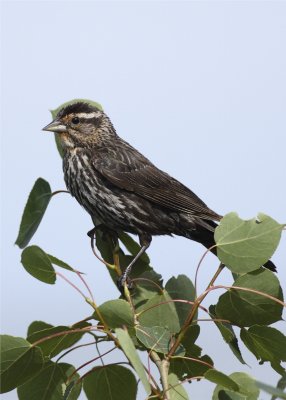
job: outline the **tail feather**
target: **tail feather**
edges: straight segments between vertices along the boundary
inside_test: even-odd
[[[211,221],[207,221],[207,224],[210,225],[210,229],[206,229],[206,224],[201,225],[197,225],[197,228],[194,230],[188,231],[186,235],[185,236],[190,239],[200,243],[206,248],[210,248],[215,245],[214,234],[214,230],[217,226],[216,222]],[[270,260],[269,260],[262,266],[265,268],[270,270],[277,273],[277,269],[274,263]],[[213,254],[217,255],[216,247],[215,247],[210,250]]]

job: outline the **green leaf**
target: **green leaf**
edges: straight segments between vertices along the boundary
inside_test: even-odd
[[[230,348],[233,353],[242,364],[246,364],[242,356],[238,345],[238,341],[234,331],[231,325],[225,322],[220,322],[214,321],[220,332],[223,338]],[[210,313],[213,319],[216,319],[215,308],[212,304],[209,308]]]
[[[41,178],[38,178],[33,187],[30,193],[23,213],[19,231],[15,244],[17,244],[21,249],[27,246],[31,239],[35,233],[42,219],[50,200],[52,195],[50,186],[48,182]]]
[[[76,272],[73,268],[63,261],[49,254],[47,254],[48,258],[50,259],[51,263],[67,270],[74,272]]]
[[[69,364],[65,363],[61,363],[57,365],[59,365],[65,378],[65,381],[62,387],[64,395],[63,396],[63,400],[77,400],[80,395],[82,388],[82,382],[80,379],[80,375],[77,373],[75,373],[75,367]]]
[[[276,398],[286,399],[286,392],[279,389],[266,384],[258,381],[256,381],[256,383],[257,387],[266,392],[273,395]]]
[[[230,375],[230,378],[236,382],[239,386],[239,392],[245,395],[247,399],[248,400],[257,400],[259,397],[260,392],[256,385],[255,381],[251,376],[246,373],[240,372],[235,372]]]
[[[286,372],[285,370],[281,377],[277,383],[276,388],[279,390],[284,391],[286,387]],[[277,397],[273,396],[272,396],[271,400],[276,400]]]
[[[84,99],[73,99],[73,100],[66,102],[60,105],[60,106],[53,110],[50,110],[53,119],[55,119],[59,111],[63,108],[69,105],[79,102],[85,102],[101,110],[103,110],[102,106],[98,103],[90,100]],[[57,134],[55,134],[55,139],[57,148],[59,153],[62,158],[64,154],[63,149],[61,143]]]
[[[52,264],[56,265],[63,268],[73,272],[77,272],[75,270],[63,261],[45,252],[39,247],[34,245],[26,248],[22,251],[21,261],[23,265],[27,272],[37,279],[43,282],[50,284],[54,284],[56,280],[56,274]]]
[[[228,377],[239,385],[239,392],[234,392],[225,388],[225,386],[219,385],[216,386],[212,399],[215,400],[258,400],[259,395],[259,391],[255,383],[254,379],[245,373],[235,372]]]
[[[246,397],[244,394],[241,394],[238,392],[229,391],[229,390],[223,388],[222,386],[218,385],[217,386],[212,396],[212,400],[249,400],[253,398]],[[256,397],[255,400],[257,399]]]
[[[161,275],[157,274],[154,270],[149,270],[151,271],[146,270],[142,272],[142,271],[139,265],[140,271],[140,275],[139,277],[140,281],[136,281],[136,284],[133,292],[132,293],[132,300],[136,310],[141,306],[142,306],[149,300],[153,297],[158,294],[163,293]],[[135,278],[133,274],[132,279]]]
[[[282,315],[283,306],[272,300],[260,294],[235,289],[231,289],[221,296],[216,306],[216,311],[217,317],[228,320],[232,323],[241,327],[250,326],[255,324],[268,325],[280,320]],[[268,270],[261,268],[262,269],[241,276],[234,282],[234,286],[245,288],[249,288],[272,296],[283,301],[282,291],[277,278],[273,273]]]
[[[104,319],[108,326],[113,329],[119,327],[125,326],[129,327],[134,326],[134,316],[130,306],[128,302],[119,298],[118,300],[110,300],[104,303],[98,307],[100,314]],[[93,315],[95,319],[100,320],[99,316],[96,311]]]
[[[162,294],[156,295],[149,300],[142,306],[139,307],[136,311],[138,314],[138,319],[141,325],[149,327],[160,326],[168,329],[171,333],[175,333],[179,332],[180,328],[180,324],[178,315],[174,304],[168,292],[164,290]]]
[[[196,356],[191,356],[186,357],[176,356],[171,358],[170,365],[170,371],[176,374],[180,380],[184,380],[193,377],[203,376],[209,369],[212,369],[213,363],[212,359],[207,355],[203,355],[202,357]]]
[[[169,390],[170,400],[187,400],[189,399],[188,395],[178,378],[174,373],[170,373],[168,376]]]
[[[199,357],[201,354],[201,348],[195,344],[196,341],[199,336],[200,330],[200,326],[196,324],[189,326],[182,340],[182,344],[184,347],[186,351],[186,356],[191,357]]]
[[[199,346],[195,344],[200,332],[200,326],[196,324],[188,327],[187,331],[183,338],[181,343],[186,351],[185,357],[178,356],[171,359],[170,366],[170,371],[173,372],[182,380],[197,376],[203,376],[205,372],[213,366],[213,362],[211,358],[207,355],[201,356],[202,350]]]
[[[30,246],[23,250],[21,257],[21,262],[26,270],[30,274],[37,279],[45,283],[54,284],[56,280],[56,275],[50,259],[46,253],[38,246]]]
[[[72,333],[73,328],[66,326],[58,326],[56,327],[48,328],[34,333],[28,336],[27,340],[31,343],[35,343],[40,340],[46,338],[50,338],[42,342],[37,345],[42,351],[45,356],[53,357],[58,354],[62,351],[72,346],[82,338],[86,331]],[[83,328],[91,325],[85,321],[79,326],[77,324],[77,328]],[[53,337],[52,336],[63,332],[67,332],[66,334]]]
[[[229,389],[233,391],[239,391],[239,386],[236,382],[226,375],[221,372],[214,369],[209,369],[204,375],[206,379],[212,382],[220,385],[227,389]]]
[[[139,357],[131,338],[130,337],[127,331],[120,328],[116,328],[118,329],[115,329],[116,335],[120,344],[120,345],[126,356],[129,360],[141,381],[144,387],[147,394],[148,396],[151,392],[151,388],[148,380],[142,363]]]
[[[71,373],[75,369],[71,365],[63,363],[64,364],[59,363],[59,364],[48,361],[40,372],[31,379],[17,389],[19,400],[63,400],[63,394],[66,388],[67,372]],[[79,395],[80,391],[80,385],[76,394],[75,390],[73,397],[70,397],[70,400],[77,399]]]
[[[226,265],[231,271],[239,273],[247,273],[259,268],[268,261],[275,251],[279,243],[281,235],[284,225],[278,223],[273,219],[263,213],[258,214],[258,219],[253,219],[245,221],[239,218],[236,213],[232,212],[224,217],[215,231],[215,241],[217,245],[217,254],[220,261]]]
[[[30,336],[35,333],[39,331],[41,331],[45,329],[48,329],[53,327],[53,325],[47,323],[42,321],[34,321],[28,326],[27,336]]]
[[[22,384],[29,379],[42,368],[43,362],[43,357],[40,349],[36,347],[32,347],[31,344],[22,338],[5,335],[1,335],[1,364],[0,375],[1,387],[0,392],[3,393],[10,391]]]
[[[265,361],[269,361],[274,364],[276,363],[280,364],[281,361],[286,361],[286,338],[281,332],[276,329],[271,327],[265,326],[253,325],[248,330],[244,329],[241,330],[241,338],[246,346],[255,356],[258,360]]]
[[[173,277],[166,283],[165,288],[168,293],[172,299],[177,300],[184,300],[194,302],[195,298],[195,289],[192,282],[187,276],[179,274],[177,278]],[[186,303],[180,302],[175,302],[174,304],[178,315],[181,327],[183,325],[191,310],[194,305]],[[195,319],[197,318],[195,315]]]
[[[108,365],[104,366],[96,367],[84,378],[83,387],[88,400],[132,400],[136,399],[137,389],[137,383],[133,374],[130,370],[119,365]]]
[[[139,325],[135,327],[136,329],[136,335],[138,339],[145,347],[153,350],[159,353],[167,354],[171,348],[172,344],[173,335],[167,329],[160,326],[148,327]],[[184,355],[184,349],[181,344],[174,355]]]
[[[142,248],[141,247],[131,236],[124,232],[121,232],[119,235],[119,239],[130,253],[131,255],[136,256],[140,250]],[[140,258],[144,263],[149,264],[150,262],[150,260],[146,252]]]

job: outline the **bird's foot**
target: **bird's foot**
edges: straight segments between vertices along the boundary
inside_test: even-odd
[[[117,280],[117,286],[122,295],[124,295],[124,289],[126,283],[126,285],[128,290],[132,290],[134,288],[134,284],[133,283],[129,277],[128,275],[122,274]]]

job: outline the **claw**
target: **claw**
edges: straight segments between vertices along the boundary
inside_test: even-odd
[[[130,289],[130,291],[134,289],[134,285],[130,278],[124,274],[117,279],[117,286],[122,295],[124,295],[124,290],[125,282],[129,291]]]

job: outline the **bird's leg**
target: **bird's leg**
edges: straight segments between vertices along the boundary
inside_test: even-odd
[[[140,251],[137,254],[131,262],[127,267],[124,272],[118,280],[117,285],[119,289],[121,292],[123,291],[125,282],[127,283],[128,289],[132,289],[132,285],[129,281],[129,276],[131,272],[132,268],[135,263],[148,248],[150,246],[152,238],[151,235],[146,234],[142,234],[140,235],[139,236],[139,240],[141,247]]]

